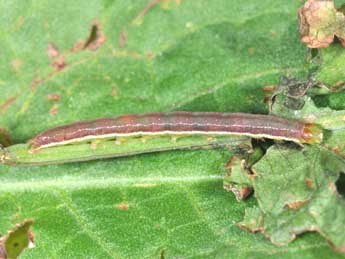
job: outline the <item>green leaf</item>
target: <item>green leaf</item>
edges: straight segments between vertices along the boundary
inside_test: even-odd
[[[243,1],[151,1],[147,0],[87,1],[0,1],[0,10],[6,10],[0,17],[0,71],[0,126],[8,130],[14,143],[23,143],[43,130],[65,123],[126,113],[181,110],[200,111],[236,111],[258,113],[267,113],[262,87],[277,84],[281,75],[288,73],[306,75],[310,69],[303,59],[307,49],[299,41],[297,16],[298,2],[281,0]],[[226,150],[180,151],[55,166],[33,167],[17,167],[1,166],[0,171],[0,230],[4,231],[26,218],[35,218],[36,248],[24,253],[22,258],[111,258],[130,258],[185,257],[206,258],[213,257],[266,258],[271,255],[286,258],[298,255],[303,258],[317,255],[335,258],[341,257],[332,251],[321,237],[315,234],[306,235],[284,249],[274,246],[261,235],[253,235],[242,230],[235,225],[243,216],[245,208],[256,204],[254,199],[239,203],[222,188],[224,166],[233,152]]]

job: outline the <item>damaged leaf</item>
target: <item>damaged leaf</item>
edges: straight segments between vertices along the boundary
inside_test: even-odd
[[[317,231],[327,240],[336,251],[345,253],[345,233],[343,229],[345,222],[345,200],[337,191],[335,185],[340,173],[345,170],[345,163],[331,152],[316,146],[306,146],[301,150],[286,147],[272,146],[261,160],[252,167],[255,177],[247,175],[255,191],[255,196],[258,203],[257,207],[247,208],[245,216],[239,226],[253,232],[261,232],[273,243],[280,246],[286,245],[295,239],[297,235],[310,231]],[[230,180],[237,181],[236,177]]]
[[[227,174],[224,178],[223,187],[228,191],[233,192],[238,202],[245,199],[253,192],[253,189],[250,178],[255,177],[254,172],[250,169],[252,165],[258,161],[264,154],[263,148],[258,147],[253,148],[255,149],[249,150],[247,154],[237,155],[231,157],[224,167],[227,169]]]
[[[234,186],[248,186],[254,189],[258,205],[254,207],[246,209],[245,218],[237,225],[252,232],[261,232],[275,244],[279,246],[286,245],[296,238],[296,236],[305,232],[314,231],[319,232],[336,251],[345,253],[345,235],[341,227],[345,224],[345,199],[338,193],[336,184],[341,172],[345,172],[345,146],[344,142],[345,136],[345,114],[343,110],[333,110],[327,107],[317,107],[309,96],[304,94],[317,93],[318,89],[313,88],[315,81],[300,82],[296,80],[290,80],[288,84],[279,86],[277,92],[272,100],[274,100],[271,113],[279,116],[298,119],[318,124],[324,129],[324,139],[320,146],[305,146],[301,148],[287,145],[283,146],[275,145],[269,148],[264,156],[253,166],[239,167],[236,163],[232,163],[230,172],[224,179],[224,188],[231,186],[230,190],[237,196],[238,189],[234,189]],[[241,164],[246,164],[243,160]]]
[[[16,259],[22,253],[24,249],[34,247],[34,241],[33,234],[30,229],[33,223],[33,220],[26,220],[22,223],[17,225],[10,231],[4,236],[0,238],[0,259]]]
[[[226,167],[229,171],[227,175],[224,179],[224,183],[223,187],[228,191],[229,191],[233,192],[238,202],[245,199],[252,193],[253,189],[251,185],[251,182],[248,176],[247,172],[247,168],[246,161],[236,156],[233,156],[226,165]]]
[[[344,14],[336,9],[333,0],[308,0],[303,7],[298,10],[299,20],[299,29],[302,42],[306,44],[310,48],[325,48],[329,46],[333,41],[336,35],[342,42],[344,45],[345,35],[345,18]]]

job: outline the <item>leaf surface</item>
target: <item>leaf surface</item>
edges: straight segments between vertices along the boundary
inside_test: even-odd
[[[262,86],[277,84],[281,75],[288,73],[308,74],[304,58],[307,49],[299,42],[297,15],[298,2],[280,0],[244,1],[150,1],[146,0],[90,1],[17,1],[0,1],[0,10],[6,10],[0,18],[0,71],[0,126],[8,130],[14,143],[23,143],[41,131],[59,125],[80,120],[129,113],[182,110],[197,111],[234,111],[258,113],[267,113]],[[163,254],[167,257],[202,258],[216,257],[265,258],[269,256],[312,258],[316,255],[338,257],[320,236],[313,234],[306,235],[284,248],[275,247],[260,235],[253,235],[240,229],[234,224],[242,218],[246,206],[254,206],[255,199],[240,204],[222,188],[224,165],[234,152],[226,150],[180,151],[65,165],[37,167],[0,167],[0,229],[3,233],[15,223],[27,218],[35,218],[36,248],[24,253],[22,258],[85,258],[91,255],[95,258],[157,258]]]
[[[326,238],[335,249],[345,253],[345,234],[340,230],[345,222],[345,201],[337,189],[336,182],[339,177],[339,173],[344,171],[345,162],[330,151],[317,146],[311,147],[304,147],[303,151],[290,148],[274,146],[269,149],[264,157],[252,167],[253,176],[243,172],[242,176],[247,175],[255,192],[255,196],[258,202],[258,206],[246,209],[246,214],[240,226],[253,232],[260,231],[273,243],[279,245],[285,245],[294,240],[296,236],[307,231],[316,231]],[[238,181],[237,184],[248,184],[248,180],[244,182],[238,175],[230,175],[226,181]]]

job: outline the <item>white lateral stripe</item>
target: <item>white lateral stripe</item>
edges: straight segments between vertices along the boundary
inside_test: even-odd
[[[140,132],[126,133],[116,133],[101,135],[91,135],[79,138],[76,138],[64,141],[57,142],[53,142],[48,144],[42,145],[35,149],[39,149],[53,146],[64,145],[76,142],[81,142],[89,140],[98,139],[103,139],[121,137],[147,136],[175,135],[211,135],[209,136],[216,135],[229,135],[246,136],[254,138],[266,138],[270,139],[281,140],[292,141],[298,143],[304,142],[298,139],[280,136],[277,136],[265,134],[258,134],[233,132],[213,131],[168,131],[152,132],[148,132],[138,131]]]

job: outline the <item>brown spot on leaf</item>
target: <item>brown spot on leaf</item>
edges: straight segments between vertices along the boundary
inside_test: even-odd
[[[291,209],[296,210],[298,209],[308,202],[308,200],[299,200],[291,202],[285,205],[287,206],[287,207]]]
[[[70,50],[71,53],[78,51],[83,49],[85,44],[83,41],[78,41]]]
[[[253,191],[253,188],[250,186],[243,186],[235,184],[229,184],[226,189],[231,191],[235,196],[237,201],[241,201],[246,199]]]
[[[334,5],[333,1],[308,0],[303,7],[298,10],[299,22],[299,29],[302,42],[306,44],[310,48],[324,48],[329,46],[333,42],[336,31],[336,20],[337,12]]]
[[[125,210],[125,211],[129,209],[129,204],[124,202],[117,204],[116,207],[117,208],[121,210]]]
[[[154,7],[158,4],[159,4],[161,0],[150,0],[146,5],[139,13],[134,19],[132,22],[132,24],[138,24],[141,19]]]
[[[182,0],[175,0],[176,4],[179,5],[182,3]]]
[[[336,82],[333,86],[334,87],[339,88],[343,86],[344,86],[345,82],[344,84],[344,81],[340,80]]]
[[[106,39],[105,36],[104,32],[102,30],[99,22],[96,22],[92,25],[90,34],[84,45],[84,49],[88,49],[94,51],[97,49],[102,46]]]
[[[64,68],[66,67],[65,59],[66,55],[66,53],[60,53],[57,47],[52,43],[48,43],[47,51],[47,55],[48,57],[51,61],[52,66],[54,67],[56,71],[60,71]]]
[[[345,82],[341,80],[338,81],[333,85],[327,88],[332,92],[337,92],[343,90],[344,90]]]
[[[58,56],[59,55],[59,51],[57,47],[52,43],[50,43],[52,42],[48,43],[47,52],[47,56],[50,58],[48,59],[52,59]]]
[[[237,223],[237,226],[240,227],[240,228],[253,233],[258,232],[264,233],[265,231],[265,229],[263,225],[263,218],[262,216],[258,216],[260,217],[256,220],[252,219],[250,226],[240,222],[241,223]]]
[[[345,245],[343,246],[341,246],[337,248],[338,247],[333,247],[335,250],[341,253],[345,253]]]
[[[231,172],[232,167],[235,162],[236,161],[240,159],[236,156],[232,156],[227,162],[227,163],[223,166]]]
[[[264,86],[263,89],[264,92],[273,93],[278,89],[278,86],[276,85],[266,85],[268,86]]]
[[[32,248],[33,248],[35,243],[35,237],[33,231],[29,230],[28,232],[29,246],[27,247]]]
[[[125,46],[128,38],[128,35],[126,30],[124,30],[120,33],[119,40],[119,47],[122,48]]]
[[[150,60],[151,60],[155,57],[155,53],[151,51],[147,51],[149,52],[146,52],[146,57]]]
[[[58,71],[61,71],[64,67],[65,69],[66,64],[64,58],[65,60],[65,58],[61,56],[61,57],[58,58],[52,62],[53,67]]]
[[[30,88],[33,92],[36,88],[37,88],[42,81],[40,77],[38,76],[37,76],[32,80]]]
[[[307,188],[311,189],[315,188],[315,182],[312,180],[314,179],[308,178],[305,179],[305,183],[307,187]]]
[[[52,116],[56,116],[56,115],[58,111],[58,106],[59,105],[55,104],[51,107],[50,111],[50,115]]]
[[[276,85],[268,85],[270,86],[265,86],[263,87],[264,95],[263,103],[267,105],[269,105],[268,106],[270,110],[273,104],[274,99],[274,95],[278,88],[278,86]]]
[[[332,151],[336,153],[340,153],[340,148],[337,146],[336,146],[332,148]]]
[[[52,101],[59,101],[60,97],[60,95],[55,93],[50,93],[52,94],[48,94],[46,97],[47,100]]]
[[[19,95],[15,95],[15,96],[10,97],[6,99],[3,103],[0,104],[0,112],[3,112],[9,108],[12,103],[14,103],[18,96]]]

